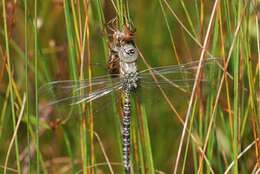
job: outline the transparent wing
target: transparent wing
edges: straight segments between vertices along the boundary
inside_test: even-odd
[[[140,71],[140,74],[145,75],[152,73],[149,71],[156,73],[156,72],[161,74],[178,73],[182,72],[187,73],[193,71],[197,69],[200,61],[198,60],[194,61],[192,61],[185,64],[175,65],[164,66],[149,68],[151,69],[146,69],[142,71]],[[202,66],[208,65],[209,64],[213,64],[218,65],[221,69],[222,67],[222,60],[221,59],[217,57],[212,57],[214,58],[208,58],[203,60],[202,62]]]
[[[98,112],[103,109],[105,105],[110,106],[111,96],[106,96],[110,93],[114,91],[119,91],[122,87],[122,82],[119,76],[115,75],[111,79],[111,75],[107,75],[94,78],[91,81],[87,80],[75,81],[71,80],[57,81],[50,82],[41,87],[39,92],[40,94],[40,99],[46,101],[45,108],[47,108],[42,110],[47,110],[48,107],[54,108],[56,116],[60,118],[64,117],[64,115],[79,115],[85,111],[80,110],[78,104],[83,103],[87,103],[91,101],[95,101],[94,104],[96,104],[97,108],[94,112]],[[199,65],[199,61],[194,61],[189,63],[180,65],[167,66],[157,67],[149,69],[144,70],[139,72],[139,86],[147,88],[154,88],[159,85],[163,87],[170,87],[169,90],[173,87],[180,89],[181,91],[188,92],[191,88],[195,81],[195,73]],[[211,58],[203,61],[202,64],[205,76],[201,77],[201,81],[206,82],[210,81],[211,83],[213,78],[209,78],[206,76],[215,74],[207,70],[221,69],[221,60],[217,58]]]
[[[87,104],[93,100],[92,111],[96,115],[101,114],[101,112],[105,110],[107,114],[107,110],[111,110],[111,106],[112,98],[109,94],[114,91],[118,91],[122,88],[122,84],[119,76],[111,77],[111,75],[107,75],[105,76],[100,76],[92,79],[91,81],[87,80],[75,81],[71,80],[57,81],[50,82],[41,87],[39,91],[41,104],[40,111],[40,115],[46,118],[45,121],[47,124],[51,125],[51,123],[58,123],[62,124],[67,123],[67,121],[77,120],[87,111],[83,105],[78,105],[81,103]],[[49,115],[48,119],[43,115]],[[116,103],[121,100],[116,99]],[[71,120],[71,118],[76,118]],[[47,111],[51,110],[51,112]]]
[[[96,78],[93,78],[91,81],[87,80],[75,81],[71,80],[57,81],[50,82],[46,84],[40,88],[40,95],[41,97],[46,99],[48,104],[46,105],[55,105],[66,104],[73,105],[78,104],[84,102],[89,102],[108,94],[113,91],[121,89],[122,84],[120,79],[119,76],[118,76],[111,78],[110,74],[105,76],[101,76]]]
[[[139,73],[140,82],[140,86],[145,87],[154,87],[159,85],[163,87],[175,87],[185,91],[193,85],[195,81],[195,76],[199,63],[199,61],[194,61],[186,64],[176,65],[166,66],[156,67],[149,69],[144,70]],[[209,59],[205,59],[202,63],[202,68],[205,72],[209,69],[216,69],[221,70],[222,68],[221,63],[221,59],[217,58],[207,58]],[[207,78],[208,77],[204,76],[200,78],[201,82],[207,82]]]

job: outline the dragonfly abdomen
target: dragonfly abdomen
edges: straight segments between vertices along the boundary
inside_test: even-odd
[[[124,96],[123,116],[122,125],[122,136],[123,142],[122,140],[123,148],[123,162],[125,170],[126,173],[129,174],[130,172],[130,132],[131,114],[131,108],[129,92],[126,92]]]

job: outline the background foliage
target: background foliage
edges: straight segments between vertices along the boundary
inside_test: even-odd
[[[0,6],[2,10],[0,24],[0,109],[0,173],[123,173],[121,159],[120,112],[118,94],[109,95],[89,105],[85,104],[80,105],[78,113],[70,114],[66,105],[45,107],[48,100],[47,96],[41,92],[40,87],[50,81],[66,79],[89,79],[106,73],[106,65],[111,31],[107,30],[107,22],[116,17],[119,19],[119,30],[123,27],[122,21],[123,15],[129,14],[130,18],[136,29],[135,40],[141,54],[138,63],[139,69],[147,69],[147,63],[153,67],[158,66],[178,64],[197,60],[201,57],[219,57],[223,63],[223,73],[215,73],[220,67],[210,67],[203,72],[208,83],[199,87],[193,97],[192,92],[183,93],[173,88],[160,89],[156,88],[141,90],[133,98],[134,103],[132,121],[132,151],[131,155],[134,173],[259,173],[259,122],[259,92],[260,80],[259,70],[260,64],[259,14],[260,0],[217,0],[213,1],[193,0],[176,0],[172,1],[160,0],[134,0],[130,1],[122,0],[48,0],[41,1],[32,0],[1,0]],[[63,110],[62,114],[57,110]]]

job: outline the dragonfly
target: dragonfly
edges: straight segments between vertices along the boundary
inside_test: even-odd
[[[133,33],[129,33],[126,29],[122,32],[118,30],[114,32],[112,44],[110,46],[110,59],[109,59],[108,72],[114,72],[111,74],[95,77],[90,80],[89,79],[76,81],[71,80],[55,81],[50,82],[41,87],[41,91],[45,91],[42,95],[49,94],[54,95],[53,100],[49,101],[47,105],[52,106],[63,104],[66,104],[70,106],[74,106],[80,104],[94,102],[97,100],[113,92],[121,91],[123,97],[122,114],[122,124],[121,128],[123,152],[123,164],[126,174],[131,174],[130,148],[131,106],[130,96],[139,88],[143,88],[161,86],[175,87],[181,90],[185,90],[189,86],[193,85],[195,80],[194,75],[199,65],[199,61],[193,61],[185,64],[177,65],[164,66],[149,68],[144,70],[138,71],[137,64],[139,53],[133,39]],[[212,57],[203,60],[202,65],[204,67],[219,64],[220,59],[216,57]],[[58,90],[58,94],[54,92]],[[109,69],[110,66],[113,69]]]

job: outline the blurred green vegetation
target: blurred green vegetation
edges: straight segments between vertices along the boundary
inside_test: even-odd
[[[195,95],[191,98],[192,86],[188,94],[171,87],[161,90],[156,87],[139,91],[133,96],[132,133],[131,155],[134,173],[244,173],[259,173],[259,141],[260,127],[259,111],[260,105],[259,95],[260,79],[259,70],[260,64],[259,14],[260,0],[237,1],[233,0],[212,1],[196,0],[177,0],[173,1],[159,0],[91,0],[21,0],[1,0],[0,43],[0,173],[123,173],[120,127],[120,96],[116,93],[101,98],[91,104],[77,105],[79,113],[71,113],[68,105],[53,106],[45,107],[49,99],[41,92],[40,87],[51,81],[71,79],[71,80],[90,79],[96,76],[107,74],[106,66],[111,38],[107,23],[116,16],[119,20],[118,29],[123,29],[122,18],[128,15],[136,29],[135,42],[142,55],[138,61],[139,70],[146,69],[148,63],[151,67],[186,63],[204,57],[219,57],[225,71],[216,66],[209,67],[203,72],[207,85],[198,85]],[[185,136],[182,137],[184,127]]]

